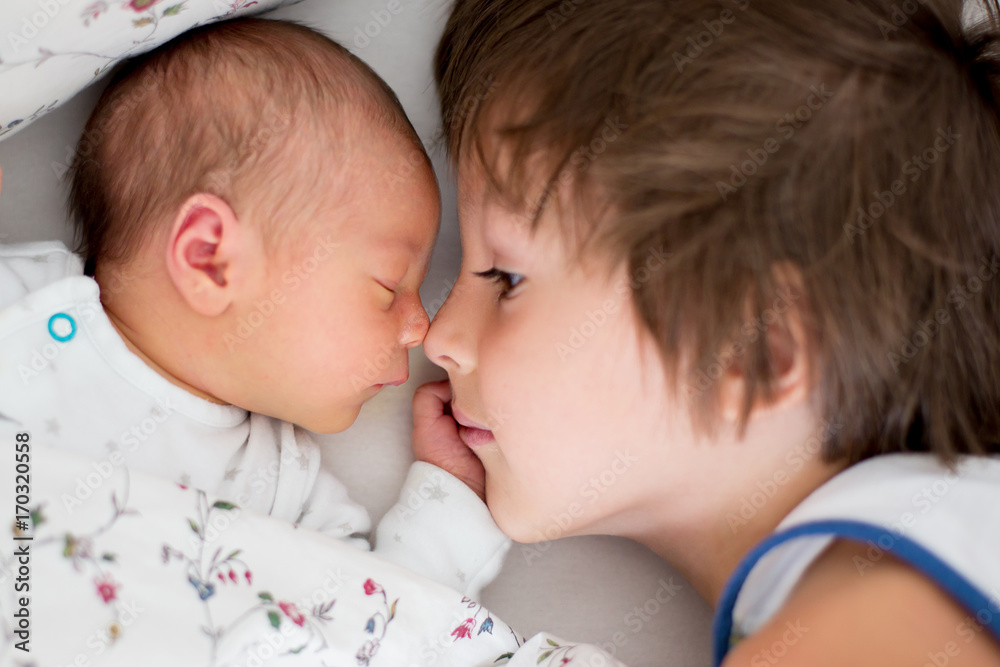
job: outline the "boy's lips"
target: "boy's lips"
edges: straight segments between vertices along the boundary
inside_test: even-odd
[[[459,425],[458,432],[460,439],[468,446],[472,448],[493,443],[495,440],[492,431],[486,428],[481,424],[469,418],[452,403],[451,408],[452,416]]]
[[[460,425],[458,430],[458,434],[461,440],[470,448],[474,448],[495,443],[495,439],[491,431],[480,429],[467,427]]]

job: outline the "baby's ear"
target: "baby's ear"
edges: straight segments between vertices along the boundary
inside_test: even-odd
[[[168,240],[166,262],[168,272],[177,290],[194,311],[203,316],[214,317],[225,311],[236,297],[233,279],[237,264],[246,263],[252,259],[245,257],[248,249],[248,231],[245,225],[241,225],[230,205],[215,195],[201,193],[189,197],[181,207],[172,225]]]

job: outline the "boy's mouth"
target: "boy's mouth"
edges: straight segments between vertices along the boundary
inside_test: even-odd
[[[495,439],[491,431],[480,429],[467,427],[460,425],[458,431],[459,437],[468,447],[473,448],[479,447],[495,443]]]
[[[453,417],[459,425],[458,432],[459,437],[468,447],[473,448],[494,443],[495,441],[492,431],[475,421],[468,418],[462,411],[451,403],[451,412]]]

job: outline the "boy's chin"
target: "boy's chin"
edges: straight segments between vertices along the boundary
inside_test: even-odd
[[[546,541],[544,534],[538,528],[533,521],[516,507],[512,505],[509,498],[505,498],[496,490],[491,494],[489,474],[487,475],[486,504],[494,520],[501,531],[513,540],[522,544],[531,544]]]
[[[585,526],[580,525],[582,514],[582,503],[572,503],[565,510],[547,509],[543,499],[532,499],[519,502],[515,499],[502,493],[495,486],[491,494],[489,473],[487,473],[486,502],[489,510],[498,527],[509,537],[516,542],[526,545],[548,543],[557,539],[590,533]],[[548,546],[543,546],[541,550],[547,550]]]

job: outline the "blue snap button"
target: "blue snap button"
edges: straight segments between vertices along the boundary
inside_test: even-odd
[[[59,342],[66,342],[72,339],[75,335],[77,330],[75,322],[72,317],[63,313],[57,313],[50,318],[48,322],[48,330],[53,339]]]

